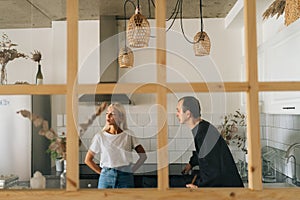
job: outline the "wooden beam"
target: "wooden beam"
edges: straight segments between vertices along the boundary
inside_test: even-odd
[[[260,82],[259,85],[259,91],[300,91],[300,82]]]
[[[105,84],[94,84],[78,85],[78,94],[104,94],[125,93],[129,94],[138,93],[156,93],[160,87],[164,89],[169,93],[184,92],[247,92],[249,89],[249,84],[246,82],[227,82],[205,83],[198,83],[193,82],[189,83],[132,83],[127,83]]]
[[[201,199],[210,200],[226,200],[230,199],[235,200],[239,199],[254,200],[276,199],[285,200],[293,200],[300,195],[300,190],[297,188],[273,188],[263,189],[263,191],[254,191],[244,188],[204,188],[195,189],[181,188],[175,188],[163,191],[151,188],[145,188],[141,189],[108,189],[104,190],[94,189],[83,189],[76,192],[69,192],[62,190],[12,190],[14,189],[1,191],[0,198],[2,197],[6,200],[21,200],[25,199],[36,200],[44,199],[51,200],[85,200],[98,199],[113,200],[117,199],[128,200],[136,199],[143,200],[152,200],[156,199],[171,200],[184,200],[182,199],[197,200]]]
[[[78,101],[77,88],[78,80],[77,82],[78,64],[78,4],[78,0],[67,0],[67,95],[66,99],[67,123],[67,145],[66,149],[67,153],[67,182],[66,191],[76,191],[79,187],[79,137],[77,131]]]
[[[257,56],[257,50],[256,27],[256,0],[244,0],[244,11],[245,33],[245,43],[246,51],[245,58],[247,77],[250,87],[247,93],[247,131],[248,153],[248,174],[249,188],[256,190],[262,190],[262,170],[261,155],[260,134],[259,101],[258,97],[259,89],[258,79]]]
[[[168,83],[167,82],[166,87],[169,91],[170,92],[175,92],[173,93],[180,92],[247,92],[249,89],[249,84],[246,82],[224,82],[212,83],[214,82],[208,83],[196,83],[190,82],[192,83]]]
[[[108,94],[125,93],[129,94],[138,93],[156,93],[158,84],[154,83],[115,83],[117,84],[110,83],[104,84],[93,84],[79,85],[78,88],[78,93],[81,94]]]
[[[49,84],[45,85],[21,85],[15,84],[17,85],[0,85],[0,94],[3,95],[16,95],[16,94],[20,95],[24,94],[33,95],[41,95],[46,94],[44,95],[53,94],[66,94],[66,85],[60,84],[53,85]]]
[[[169,182],[168,159],[168,135],[167,112],[167,90],[163,87],[159,87],[157,90],[157,94],[158,114],[157,118],[158,122],[157,149],[158,187],[159,190],[165,190],[169,188]],[[156,3],[155,15],[156,21],[156,46],[157,80],[158,85],[165,85],[166,81],[166,21],[165,23],[166,15],[166,0],[157,0]]]
[[[98,94],[121,93],[156,93],[159,86],[160,87],[165,87],[169,93],[178,92],[244,92],[248,91],[250,86],[247,82],[216,82],[208,83],[193,82],[189,83],[167,83],[164,85],[153,83],[123,83],[87,84],[82,84],[78,86],[78,94]],[[32,95],[66,94],[67,88],[66,84],[58,84],[36,85],[29,84],[29,85],[21,84],[23,85],[14,84],[16,85],[0,85],[0,94],[5,95],[13,95],[17,94],[21,95],[25,94]],[[259,91],[300,91],[300,82],[291,81],[293,82],[259,82]]]

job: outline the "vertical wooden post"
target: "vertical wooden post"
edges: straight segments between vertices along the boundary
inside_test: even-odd
[[[247,77],[250,87],[247,93],[247,130],[248,154],[248,161],[249,159],[248,170],[249,174],[248,176],[250,189],[258,190],[262,190],[262,177],[261,154],[260,135],[260,131],[259,98],[259,91],[257,61],[257,57],[256,18],[256,0],[244,0],[244,11],[245,33],[245,40],[246,49],[245,60],[246,65]]]
[[[158,110],[158,118],[157,116],[158,124],[158,129],[157,144],[158,180],[158,190],[165,190],[169,188],[169,182],[168,159],[168,136],[167,113],[167,91],[164,86],[166,82],[166,21],[165,23],[166,15],[166,0],[157,0],[156,3],[156,10],[155,14],[156,20],[156,35],[157,33],[156,41],[157,51],[156,49],[157,75],[157,82],[158,86],[157,93],[157,104],[164,110]]]
[[[67,0],[67,94],[66,98],[67,124],[67,145],[66,149],[67,153],[67,182],[66,191],[76,191],[79,186],[79,157],[78,159],[79,149],[78,147],[79,143],[77,130],[76,126],[77,122],[78,99],[77,92],[78,54],[78,0]]]

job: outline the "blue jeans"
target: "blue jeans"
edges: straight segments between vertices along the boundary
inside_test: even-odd
[[[133,174],[127,171],[119,170],[120,169],[109,168],[103,167],[100,174],[98,185],[98,189],[111,188],[133,188],[134,186],[134,179]]]

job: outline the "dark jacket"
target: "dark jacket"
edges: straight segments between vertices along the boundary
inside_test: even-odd
[[[196,184],[200,187],[244,187],[244,186],[231,153],[225,141],[221,136],[217,129],[207,121],[202,120],[192,131],[194,138],[195,146],[196,150],[191,158],[189,163],[193,166],[199,165],[199,171],[198,178]]]

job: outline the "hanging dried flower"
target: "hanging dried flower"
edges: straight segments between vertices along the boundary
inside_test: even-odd
[[[30,119],[35,127],[41,127],[40,132],[39,130],[39,135],[45,136],[46,138],[50,140],[50,144],[47,151],[51,155],[52,159],[61,158],[65,159],[66,153],[66,140],[65,136],[63,137],[58,136],[56,132],[51,128],[50,130],[49,128],[48,121],[39,116],[34,114],[27,110],[21,110],[16,113],[23,115],[22,116]]]

